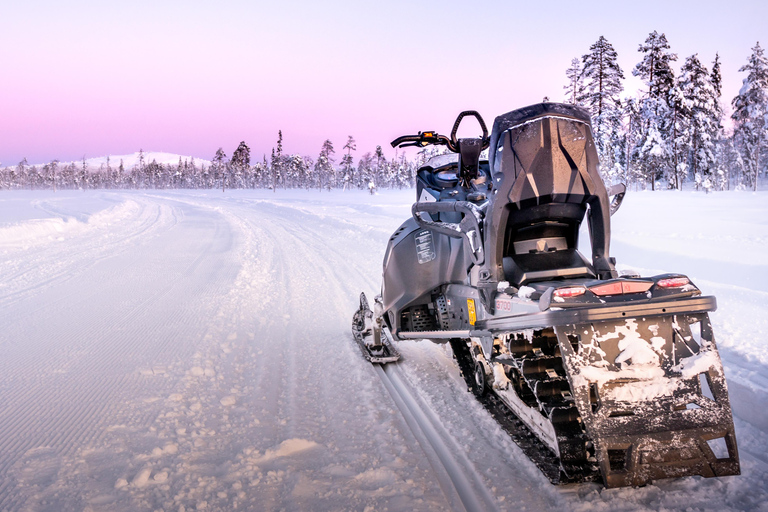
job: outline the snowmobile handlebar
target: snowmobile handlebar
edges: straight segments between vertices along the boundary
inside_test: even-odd
[[[460,143],[456,136],[459,127],[463,119],[468,116],[476,118],[482,130],[482,136],[481,141],[483,149],[487,148],[490,143],[487,127],[484,121],[478,112],[473,110],[460,112],[453,126],[450,137],[441,135],[434,131],[430,131],[420,132],[416,135],[405,135],[397,138],[391,142],[391,147],[423,147],[429,145],[446,145],[451,151],[456,153],[460,152]]]
[[[474,263],[478,265],[484,263],[483,247],[480,229],[480,223],[483,218],[483,210],[475,204],[465,201],[449,201],[445,202],[417,202],[412,205],[412,215],[419,226],[455,238],[464,238],[467,244]],[[462,214],[462,220],[458,223],[454,223],[428,220],[423,217],[422,213],[448,213],[455,212]]]
[[[425,132],[420,132],[416,135],[405,135],[397,138],[391,142],[391,147],[423,147],[429,145],[444,145],[448,146],[450,150],[456,152],[457,148],[448,137],[441,135],[434,131],[427,131]]]
[[[478,112],[473,110],[464,111],[459,114],[452,129],[450,138],[451,142],[455,147],[459,148],[458,140],[456,136],[459,126],[464,117],[471,116],[476,118],[482,130],[482,145],[483,149],[487,148],[490,143],[487,127],[484,121]]]

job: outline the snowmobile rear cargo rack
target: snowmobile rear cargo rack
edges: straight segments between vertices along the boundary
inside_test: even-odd
[[[681,314],[689,315],[712,312],[717,309],[716,299],[712,296],[701,296],[656,302],[622,303],[599,306],[591,305],[587,307],[552,310],[535,313],[524,313],[517,315],[503,316],[477,321],[473,329],[445,331],[426,331],[414,332],[402,331],[396,334],[400,339],[445,339],[475,337],[479,338],[491,336],[495,333],[580,324],[620,320],[640,317],[645,318]]]

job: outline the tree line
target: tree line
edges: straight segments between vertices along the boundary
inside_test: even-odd
[[[643,80],[645,87],[637,97],[622,98],[624,74],[618,63],[617,52],[602,35],[581,58],[574,58],[566,71],[565,102],[585,107],[591,114],[601,173],[606,183],[621,182],[642,187],[680,189],[686,181],[705,191],[744,188],[756,190],[760,174],[765,175],[768,159],[768,63],[760,44],[756,44],[746,63],[739,71],[747,74],[737,97],[732,99],[731,129],[727,129],[721,94],[722,81],[720,57],[716,54],[709,70],[696,54],[686,57],[677,76],[671,65],[678,59],[664,34],[653,31],[639,47],[641,58],[631,73]],[[55,161],[42,165],[29,165],[25,159],[17,165],[0,168],[0,189],[175,188],[243,188],[368,189],[413,187],[417,168],[438,151],[433,148],[424,148],[410,161],[403,152],[388,160],[379,146],[355,160],[356,142],[351,135],[338,156],[330,139],[324,142],[316,158],[284,153],[282,132],[278,131],[276,146],[269,157],[252,163],[250,147],[243,140],[229,157],[220,147],[210,162],[197,165],[195,161],[179,160],[178,164],[146,162],[142,151],[137,165],[125,169],[122,161],[115,166],[109,159],[97,168],[90,168],[86,160],[64,164]]]
[[[222,147],[216,151],[210,163],[180,158],[178,164],[166,164],[146,160],[143,151],[139,152],[139,163],[127,169],[121,161],[114,163],[109,158],[97,168],[90,166],[86,160],[62,164],[56,160],[43,165],[29,165],[25,158],[18,165],[0,168],[0,189],[194,189],[265,188],[275,190],[282,188],[296,188],[325,190],[340,189],[355,189],[404,188],[414,186],[416,169],[436,152],[430,149],[420,151],[412,161],[401,152],[388,160],[384,154],[380,145],[374,151],[365,153],[355,162],[356,141],[349,135],[338,164],[333,143],[326,139],[316,159],[311,157],[284,153],[282,132],[279,130],[276,147],[269,158],[265,154],[261,161],[252,162],[250,148],[243,140],[229,158]]]
[[[590,110],[603,179],[607,182],[619,181],[652,188],[682,189],[684,181],[692,181],[696,189],[723,190],[733,187],[756,190],[759,177],[766,174],[768,153],[768,62],[758,41],[740,72],[746,73],[740,93],[732,99],[731,131],[725,129],[726,122],[721,95],[722,80],[720,58],[716,53],[710,69],[704,65],[697,54],[686,57],[677,76],[671,66],[679,57],[673,53],[665,35],[653,31],[639,47],[640,61],[631,72],[642,79],[646,87],[635,97],[622,99],[624,74],[617,61],[617,52],[602,35],[580,59],[575,57],[566,71],[566,102],[582,106]]]

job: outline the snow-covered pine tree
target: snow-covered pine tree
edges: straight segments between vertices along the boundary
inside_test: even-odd
[[[581,106],[578,100],[583,94],[584,90],[581,62],[579,58],[572,58],[571,65],[566,71],[566,76],[569,82],[563,87],[565,91],[565,102],[571,104],[577,105]]]
[[[768,134],[768,61],[764,55],[764,51],[758,42],[753,48],[747,64],[741,67],[739,71],[748,73],[738,95],[733,99],[732,104],[734,111],[732,115],[734,122],[734,138],[742,159],[745,170],[741,184],[743,186],[751,186],[753,190],[757,190],[757,183],[761,167],[761,157]]]
[[[213,179],[221,184],[222,190],[223,192],[226,187],[226,177],[227,157],[221,146],[216,152],[212,160],[212,166]]]
[[[118,168],[117,173],[119,177],[119,182],[120,184],[119,188],[125,188],[125,171],[124,166],[123,159],[120,159],[120,163]]]
[[[716,95],[709,72],[699,61],[698,56],[694,54],[686,59],[681,69],[679,84],[683,99],[681,111],[687,125],[686,162],[696,181],[707,191],[711,190],[717,182],[716,169],[716,140],[719,129],[718,111]]]
[[[321,191],[323,187],[326,187],[329,192],[335,184],[335,172],[333,166],[333,158],[332,156],[335,152],[333,148],[333,143],[327,139],[324,142],[314,168],[318,181],[318,187]]]
[[[724,132],[723,121],[724,114],[721,102],[722,90],[722,80],[721,67],[719,53],[716,53],[709,79],[714,95],[714,99],[717,124],[717,130],[713,137],[715,148],[716,165],[715,166],[716,188],[720,190],[725,190],[729,188],[729,175],[728,168],[725,163],[725,159],[727,152],[725,145],[726,137]]]
[[[665,99],[674,83],[674,74],[671,68],[671,62],[677,61],[677,55],[669,51],[670,47],[665,35],[653,30],[643,44],[639,45],[638,51],[643,53],[643,59],[633,68],[633,75],[641,77],[648,87],[648,96]]]
[[[672,154],[668,141],[662,134],[668,131],[665,119],[671,119],[670,110],[665,100],[661,98],[646,97],[639,102],[639,134],[636,145],[632,151],[632,157],[635,173],[651,183],[651,189],[655,191],[655,184],[664,174],[664,169],[668,166]]]
[[[250,149],[244,140],[241,142],[233,153],[230,163],[233,174],[233,183],[230,185],[234,188],[242,188],[244,183],[243,179],[250,165]]]
[[[273,147],[270,163],[271,177],[272,185],[271,187],[274,193],[278,185],[283,184],[285,168],[283,154],[283,146],[282,142],[283,140],[282,131],[279,129],[276,151]]]
[[[627,184],[638,181],[642,181],[642,175],[635,166],[633,151],[637,144],[640,135],[641,117],[639,101],[635,98],[628,98],[624,103],[624,113],[623,118],[627,120],[624,132],[625,139],[624,144],[625,157],[624,158],[624,175],[621,181]]]
[[[342,158],[341,165],[343,188],[345,191],[349,185],[350,188],[354,179],[353,173],[354,175],[353,157],[351,156],[351,152],[356,150],[356,142],[352,136],[350,135],[347,142],[343,148],[346,152]]]
[[[687,113],[686,102],[687,101],[677,80],[669,90],[667,99],[669,118],[658,119],[660,125],[664,127],[663,133],[665,133],[668,144],[670,162],[668,167],[665,167],[668,188],[682,190],[682,185],[686,178],[689,170],[688,151],[690,140],[690,125]]]
[[[676,154],[674,141],[679,135],[675,132],[679,126],[676,110],[680,96],[677,91],[672,91],[675,84],[671,63],[677,60],[677,55],[669,51],[670,47],[665,35],[654,30],[638,48],[643,55],[641,62],[636,65],[632,72],[634,76],[640,77],[649,88],[640,100],[639,108],[640,116],[639,136],[632,154],[637,167],[650,182],[653,191],[657,180],[666,174],[669,182],[674,183],[676,174],[681,171],[675,160]]]
[[[375,153],[375,158],[373,172],[373,180],[374,188],[378,188],[385,183],[385,177],[386,173],[387,161],[383,153],[382,147],[379,145],[377,145]]]
[[[577,101],[591,112],[594,135],[600,161],[600,171],[603,178],[606,182],[610,182],[615,176],[615,146],[619,143],[621,127],[621,105],[619,94],[624,90],[621,81],[624,77],[617,60],[617,52],[604,36],[600,36],[597,42],[590,46],[590,51],[582,57],[582,69],[581,76],[584,83],[582,93],[577,97]]]

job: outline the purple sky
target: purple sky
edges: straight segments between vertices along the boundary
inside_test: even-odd
[[[652,29],[665,33],[680,61],[695,52],[708,67],[719,50],[724,77],[723,100],[727,107],[741,85],[743,73],[738,73],[756,42],[768,47],[768,1],[654,1],[628,2],[525,1],[351,2],[157,1],[23,1],[4,5],[0,33],[0,164],[13,165],[26,156],[31,163],[147,151],[165,151],[209,159],[220,145],[229,156],[242,139],[251,146],[253,160],[270,153],[281,128],[286,152],[316,156],[324,139],[331,138],[339,153],[349,134],[357,138],[358,156],[402,134],[431,129],[448,132],[458,111],[477,108],[490,126],[495,116],[548,97],[562,101],[565,71],[573,57],[581,56],[602,34],[616,47],[629,92],[642,85],[630,73],[640,56],[636,49]]]

